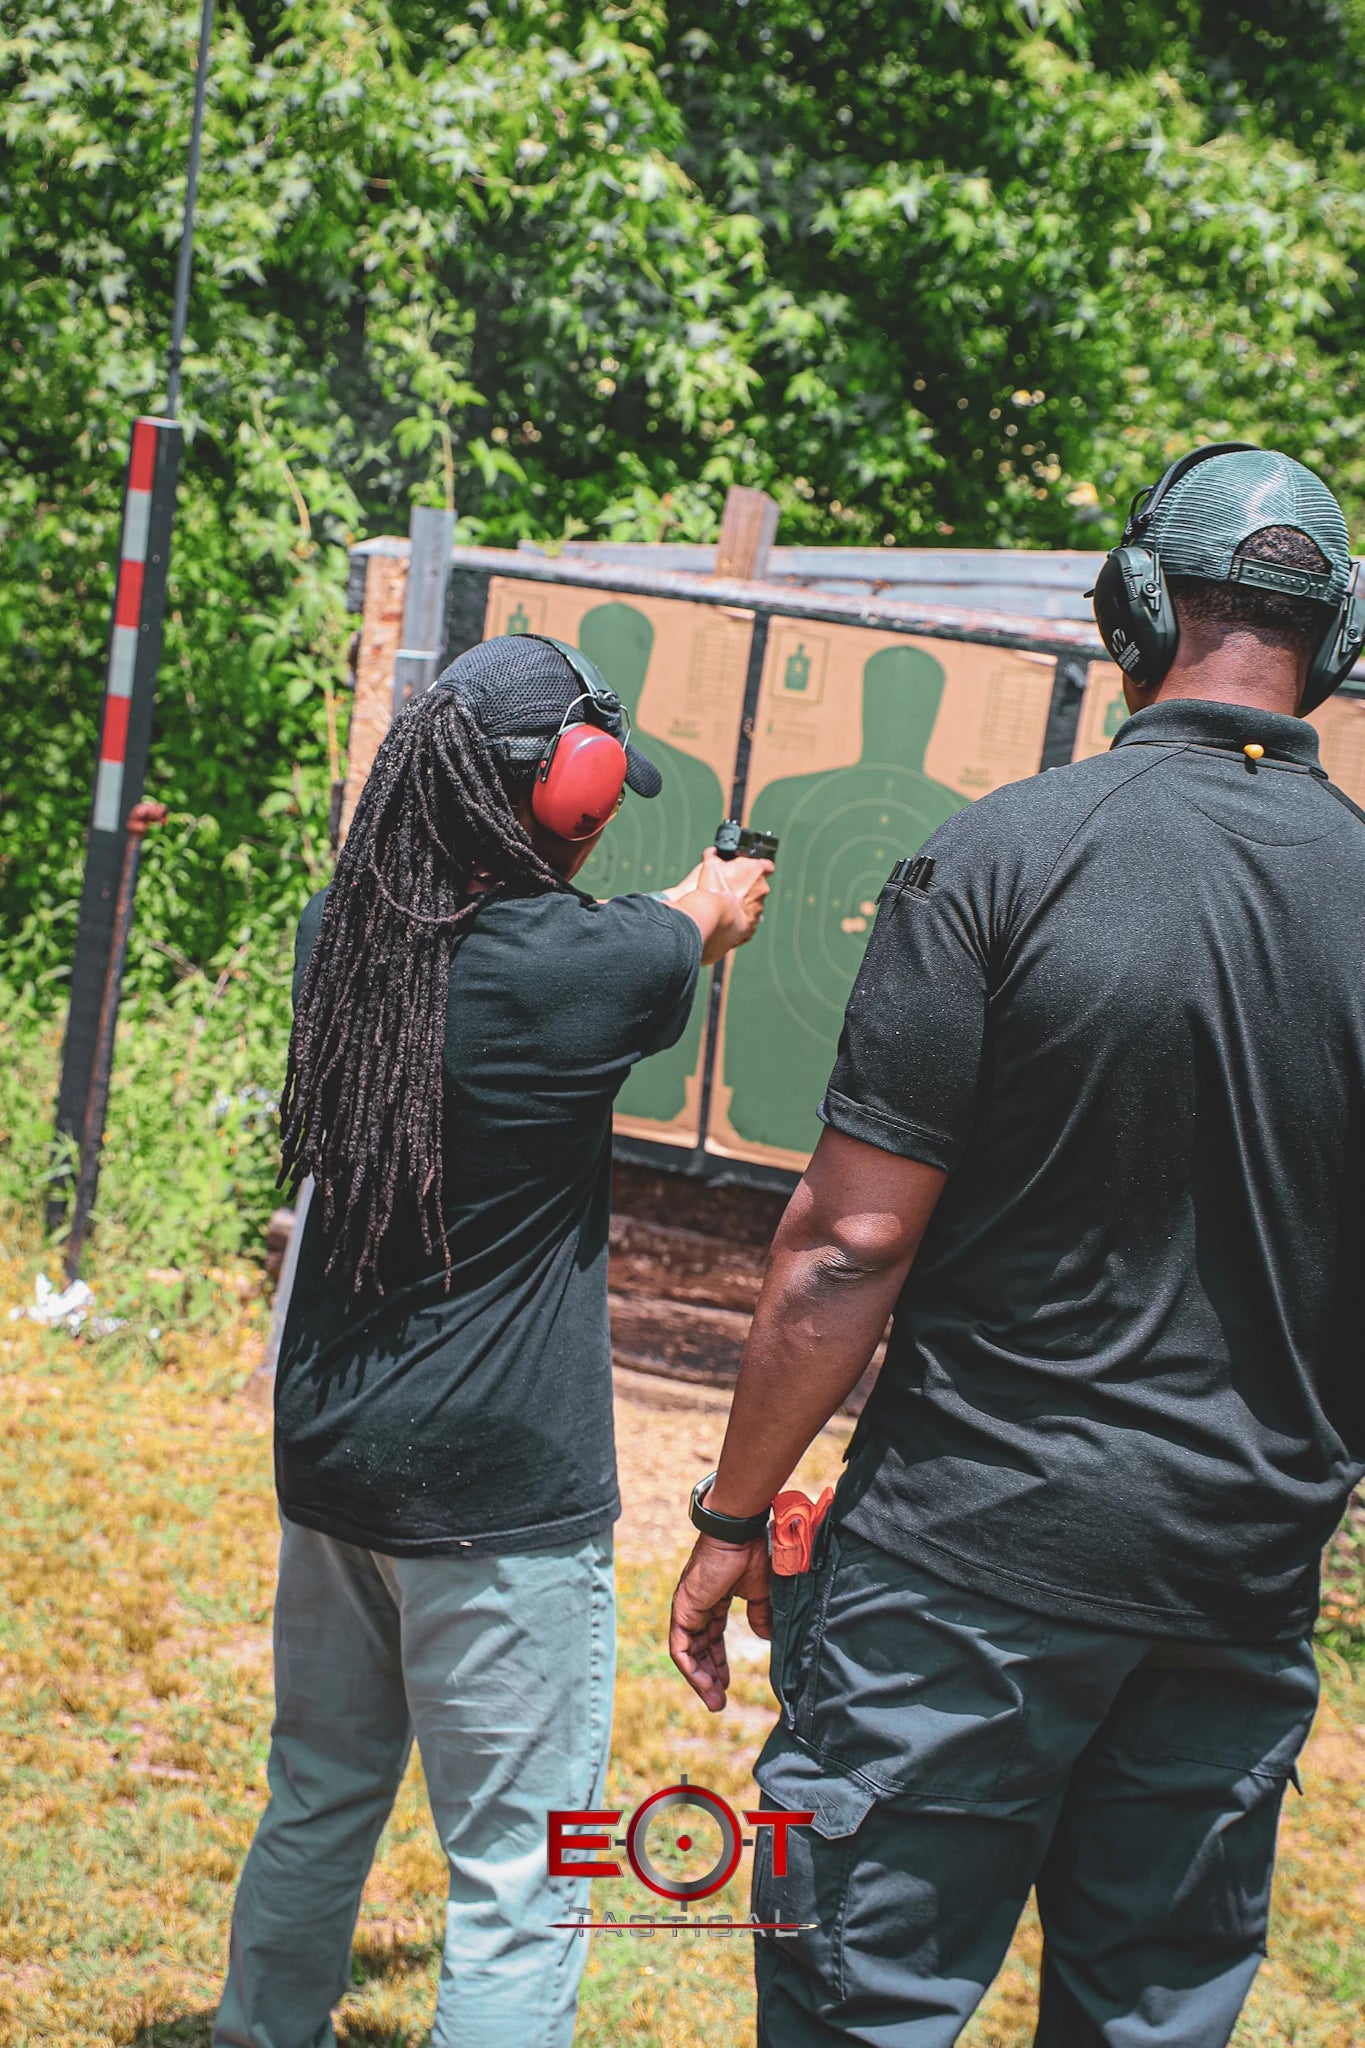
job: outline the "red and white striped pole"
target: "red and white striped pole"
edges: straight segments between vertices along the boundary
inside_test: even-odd
[[[158,428],[165,423],[142,417],[134,425],[125,497],[102,725],[94,795],[92,825],[95,830],[118,831],[123,822],[122,795],[138,648],[142,624]]]
[[[133,427],[125,493],[103,707],[56,1121],[57,1131],[85,1150],[102,1143],[102,1117],[92,1122],[91,1103],[108,1084],[98,1076],[102,1015],[107,1008],[110,964],[115,951],[119,890],[125,866],[129,816],[141,800],[148,765],[176,482],[183,438],[179,424],[161,418],[139,418]],[[60,1223],[71,1178],[64,1173],[47,1207],[50,1228]],[[94,1202],[94,1168],[80,1176],[81,1199]],[[83,1238],[88,1215],[75,1219]]]

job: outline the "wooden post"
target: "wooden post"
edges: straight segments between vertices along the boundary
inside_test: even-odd
[[[445,643],[445,614],[455,522],[455,512],[426,507],[413,507],[410,520],[410,544],[403,615],[402,644],[396,652],[393,677],[393,714],[429,688],[441,668]]]
[[[752,488],[733,486],[727,491],[713,573],[716,577],[761,581],[767,573],[768,556],[775,539],[778,519],[778,505],[768,494]]]
[[[360,793],[395,711],[426,689],[439,671],[444,652],[446,596],[449,582],[454,513],[416,506],[411,513],[409,543],[393,540],[370,545],[364,557],[364,604],[355,669],[355,682],[340,833],[344,839]]]
[[[340,829],[343,838],[348,830],[358,797],[391,721],[395,656],[400,643],[407,570],[406,555],[375,550],[367,556],[364,605],[355,670],[355,687],[348,742],[346,775]]]

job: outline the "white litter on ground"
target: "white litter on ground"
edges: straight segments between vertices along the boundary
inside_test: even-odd
[[[35,1298],[33,1303],[11,1308],[7,1317],[10,1322],[28,1319],[50,1328],[62,1328],[76,1335],[88,1326],[90,1334],[101,1338],[125,1326],[124,1319],[94,1315],[95,1298],[89,1284],[79,1279],[63,1290],[57,1290],[45,1274],[38,1274],[35,1283]]]

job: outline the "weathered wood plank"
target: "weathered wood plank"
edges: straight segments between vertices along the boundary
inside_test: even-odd
[[[715,576],[761,580],[766,576],[778,520],[778,505],[767,493],[747,487],[731,486],[727,492],[713,570]]]
[[[360,793],[392,718],[394,661],[400,642],[407,577],[406,543],[402,556],[374,551],[369,556],[347,757],[347,767],[340,828],[344,838]]]
[[[616,1213],[611,1220],[610,1285],[617,1293],[752,1313],[761,1286],[767,1255],[767,1246],[729,1243],[700,1231],[675,1228],[642,1221],[632,1215]]]
[[[454,565],[537,582],[559,583],[629,595],[635,593],[748,609],[764,608],[789,618],[885,628],[941,638],[1053,652],[1076,648],[1101,657],[1103,649],[1094,625],[1075,620],[922,604],[909,590],[875,592],[870,595],[839,595],[801,586],[678,573],[662,568],[607,563],[575,556],[543,557],[515,550],[454,548]]]

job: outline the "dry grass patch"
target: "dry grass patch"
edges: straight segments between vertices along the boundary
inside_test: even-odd
[[[0,1751],[6,1854],[0,1872],[0,2048],[205,2048],[220,1981],[233,1887],[262,1802],[271,1699],[268,1636],[277,1537],[267,1429],[238,1396],[264,1336],[264,1313],[227,1273],[173,1324],[159,1304],[160,1341],[141,1323],[99,1343],[0,1321],[0,1578]],[[621,1565],[622,1633],[612,1803],[624,1808],[681,1773],[743,1804],[770,1707],[760,1648],[736,1657],[735,1711],[713,1720],[682,1686],[663,1652],[663,1625],[682,1529],[679,1489],[718,1441],[723,1403],[651,1415],[647,1391],[631,1385],[622,1440],[630,1521]],[[1365,1959],[1357,1932],[1365,1902],[1365,1697],[1349,1665],[1327,1658],[1328,1697],[1305,1771],[1308,1798],[1288,1801],[1272,1956],[1236,2040],[1241,2048],[1357,2048]],[[418,2048],[432,2019],[445,1876],[415,1766],[403,1787],[363,1903],[353,1978],[337,2027],[343,2043]],[[663,1936],[599,1939],[589,1958],[579,2048],[730,2048],[753,2035],[747,1941]],[[968,2037],[975,2048],[1020,2048],[1030,2039],[1037,1931],[1025,1927],[1002,1979]],[[599,1887],[598,1908],[624,1917],[661,1903],[624,1882]],[[0,1258],[0,1307],[31,1297],[32,1264]],[[838,1465],[838,1431],[814,1453],[803,1478],[815,1485]],[[748,1910],[740,1879],[707,1910]]]

